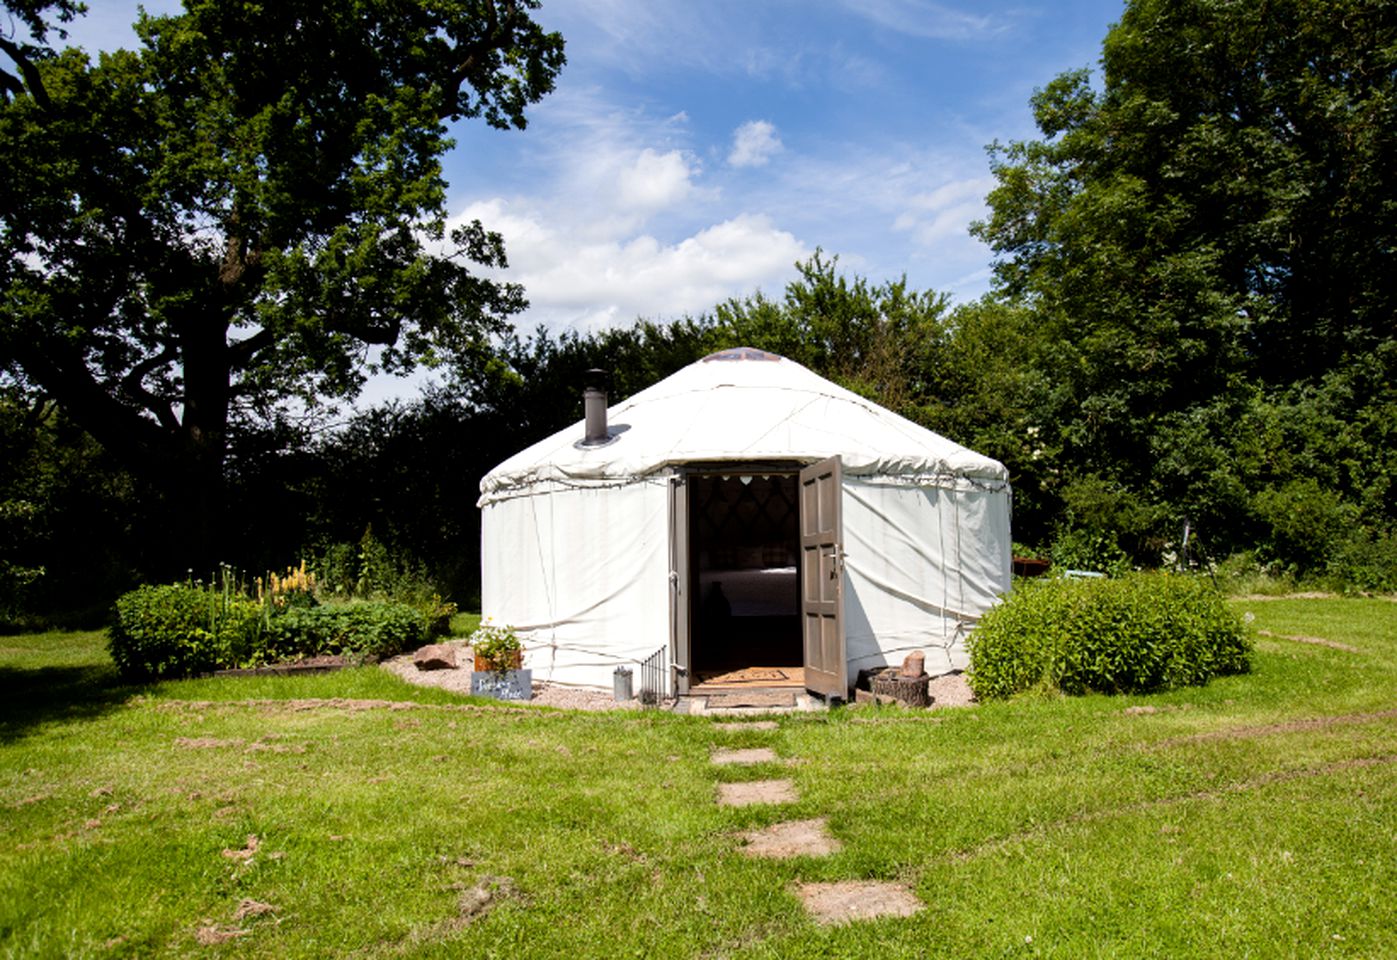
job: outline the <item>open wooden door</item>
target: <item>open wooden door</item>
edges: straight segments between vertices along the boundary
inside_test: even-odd
[[[678,696],[689,693],[692,648],[690,584],[689,506],[687,477],[681,475],[671,478],[669,491],[670,561],[669,567],[671,632],[671,662],[674,675],[672,688]]]
[[[841,459],[836,456],[802,469],[800,473],[801,605],[805,681],[807,689],[826,698],[845,699],[848,694],[848,678],[843,619],[843,555],[841,506],[842,484]]]

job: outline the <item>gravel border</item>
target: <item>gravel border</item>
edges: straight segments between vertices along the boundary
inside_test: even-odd
[[[464,640],[447,640],[438,644],[456,649],[457,662],[464,665],[454,669],[418,670],[410,653],[382,662],[380,667],[417,686],[435,687],[466,695],[471,693],[471,652]],[[642,709],[637,699],[618,703],[611,692],[592,688],[579,688],[541,682],[534,682],[530,704],[563,709],[590,711]],[[959,671],[932,678],[929,683],[929,693],[933,699],[930,709],[967,706],[976,702],[965,675]],[[665,700],[661,709],[673,709],[673,700]]]
[[[464,665],[453,669],[421,670],[416,667],[411,653],[386,660],[379,666],[409,683],[420,686],[444,689],[464,695],[470,695],[472,672],[470,647],[463,641],[442,641],[439,645],[455,648],[458,663]],[[532,698],[528,703],[541,706],[586,711],[639,709],[641,705],[637,699],[618,704],[610,692],[589,688],[575,688],[540,682],[535,682],[532,687]]]

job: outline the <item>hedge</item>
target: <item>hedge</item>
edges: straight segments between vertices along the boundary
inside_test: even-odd
[[[227,598],[212,590],[186,584],[144,586],[123,595],[116,601],[114,621],[108,632],[108,648],[120,674],[127,679],[143,679],[192,674],[238,663],[254,654],[262,621],[262,609],[258,603],[235,595]]]
[[[1156,573],[1134,573],[1119,579],[1051,579],[1026,582],[984,616],[969,638],[971,688],[979,699],[1003,698],[1031,688],[1055,689],[1072,695],[1088,692],[1143,692],[1202,684],[1214,676],[1248,671],[1252,646],[1243,624],[1212,585],[1195,577]]]
[[[241,596],[194,584],[143,586],[118,598],[107,646],[122,677],[132,680],[185,676],[215,670],[284,662],[322,654],[345,654],[366,658],[382,658],[424,644],[428,633],[421,612],[408,605],[386,602],[363,602],[277,608]]]

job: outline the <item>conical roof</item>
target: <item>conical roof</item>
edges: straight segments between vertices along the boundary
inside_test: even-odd
[[[839,454],[846,474],[915,478],[968,478],[991,482],[1008,481],[1005,466],[951,441],[825,379],[790,359],[750,348],[736,348],[705,357],[607,410],[611,441],[591,448],[580,445],[585,430],[581,421],[525,449],[497,466],[481,480],[482,504],[543,483],[589,483],[637,479],[683,462],[814,461]]]

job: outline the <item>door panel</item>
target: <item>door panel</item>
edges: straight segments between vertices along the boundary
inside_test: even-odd
[[[674,689],[677,695],[685,695],[689,692],[691,659],[690,548],[689,542],[690,526],[687,477],[678,476],[671,479],[669,516],[670,524],[670,574],[671,662],[674,673]]]
[[[843,556],[841,507],[842,471],[840,458],[836,456],[802,469],[800,475],[801,581],[802,585],[801,610],[804,645],[806,687],[818,695],[843,699],[849,694],[843,619]]]

